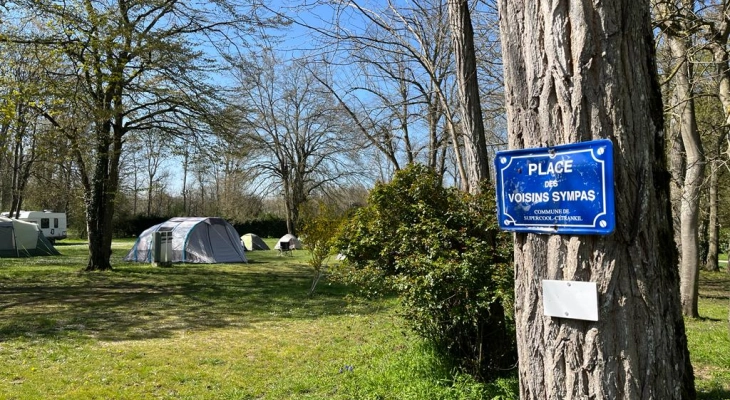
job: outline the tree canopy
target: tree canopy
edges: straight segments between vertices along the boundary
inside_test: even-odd
[[[214,48],[228,42],[231,46],[245,46],[254,29],[270,23],[257,15],[252,7],[241,7],[234,3],[216,2],[204,6],[177,1],[80,1],[61,3],[53,1],[20,1],[6,4],[12,30],[5,30],[0,37],[4,43],[30,43],[40,52],[58,55],[58,65],[45,65],[45,80],[55,100],[41,110],[44,116],[68,141],[83,189],[90,254],[87,270],[110,269],[111,226],[120,176],[120,161],[128,132],[154,129],[174,135],[196,135],[196,131],[185,122],[192,118],[206,122],[208,126],[216,124],[209,116],[219,107],[220,98],[218,88],[209,78],[218,65],[203,46],[207,43]]]

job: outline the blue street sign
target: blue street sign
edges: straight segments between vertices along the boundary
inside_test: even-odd
[[[498,152],[495,161],[497,180],[497,209],[500,228],[511,231],[556,234],[594,234],[605,235],[614,231],[615,221],[612,141],[606,139],[551,147],[514,150]]]

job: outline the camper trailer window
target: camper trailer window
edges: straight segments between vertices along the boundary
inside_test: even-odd
[[[58,228],[59,226],[59,222],[58,218],[54,218],[54,228]]]
[[[49,228],[49,218],[41,218],[41,227],[42,229],[46,229]]]

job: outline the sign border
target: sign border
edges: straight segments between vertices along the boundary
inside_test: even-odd
[[[549,147],[509,150],[497,152],[495,159],[495,168],[497,172],[497,206],[499,227],[504,230],[519,232],[554,234],[590,234],[607,235],[613,232],[615,228],[615,214],[613,162],[613,144],[608,138],[590,141]],[[513,216],[508,213],[509,209],[506,205],[507,197],[505,191],[504,178],[505,170],[512,164],[513,160],[520,159],[553,158],[559,155],[586,153],[599,164],[602,178],[601,184],[603,209],[593,219],[591,224],[571,224],[566,222],[560,223],[553,221],[549,223],[527,223],[519,221]]]

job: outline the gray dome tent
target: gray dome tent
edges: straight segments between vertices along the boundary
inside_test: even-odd
[[[246,256],[238,234],[232,226],[222,218],[208,217],[177,217],[147,229],[139,237],[132,248],[126,256],[124,261],[145,262],[153,262],[153,243],[154,233],[158,231],[167,231],[172,232],[172,249],[170,261],[174,263],[238,263],[247,262]]]
[[[280,247],[281,242],[288,242],[289,244],[289,248],[292,249],[303,249],[303,246],[300,240],[295,236],[291,234],[284,234],[286,235],[282,236],[276,244],[274,248],[278,250]]]
[[[0,257],[22,257],[52,255],[59,255],[59,253],[43,234],[37,224],[4,217],[0,217]]]

